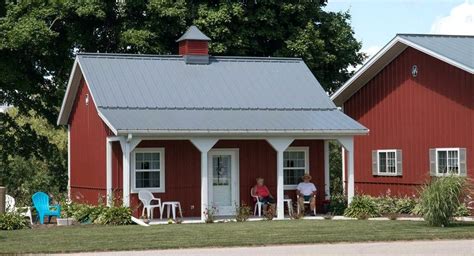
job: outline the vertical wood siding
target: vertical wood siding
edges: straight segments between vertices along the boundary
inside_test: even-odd
[[[473,75],[423,53],[411,48],[407,48],[377,75],[347,101],[344,105],[344,112],[371,130],[369,136],[355,136],[355,179],[357,191],[374,195],[385,193],[389,188],[393,194],[412,194],[415,187],[429,180],[429,149],[439,147],[456,147],[467,148],[467,175],[474,178],[474,82]],[[403,153],[403,177],[378,177],[372,175],[371,158],[371,151],[379,149],[401,149]],[[418,76],[413,78],[411,74],[412,65],[418,65]]]
[[[165,201],[180,201],[183,209],[184,216],[200,216],[201,189],[200,186],[201,172],[200,167],[200,152],[194,147],[192,143],[186,140],[174,140],[172,141],[142,141],[138,146],[139,148],[160,147],[165,147],[165,193],[155,193],[155,195]],[[239,182],[240,196],[240,201],[252,207],[253,207],[253,201],[250,195],[250,189],[255,183],[255,178],[259,177],[263,177],[272,194],[276,197],[276,153],[272,147],[264,140],[221,140],[213,148],[239,148],[239,164],[240,178]],[[313,181],[318,188],[318,208],[321,209],[324,192],[324,151],[323,141],[318,141],[307,140],[303,141],[295,141],[292,146],[309,146],[309,155],[310,173],[313,177]],[[142,209],[136,193],[131,193],[131,204],[135,216],[139,216]],[[295,200],[295,195],[294,191],[285,191],[286,194]],[[122,172],[118,171],[119,180],[121,180]],[[118,146],[117,152],[121,151]]]
[[[99,117],[94,102],[87,86],[83,79],[80,84],[70,118],[69,122],[70,126],[71,146],[70,144],[71,156],[71,195],[73,200],[96,204],[99,196],[105,196],[105,187],[106,183],[105,179],[106,157],[106,137],[111,133],[108,128]],[[89,95],[89,102],[86,106],[86,96]]]

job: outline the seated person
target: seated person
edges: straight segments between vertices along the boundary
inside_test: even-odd
[[[260,177],[256,179],[257,184],[253,187],[252,192],[252,196],[256,196],[263,205],[263,213],[266,214],[267,209],[268,205],[270,206],[273,213],[275,213],[275,201],[269,190],[265,184],[264,186],[264,179]]]
[[[316,186],[312,183],[309,181],[313,178],[308,174],[305,174],[302,178],[303,182],[300,182],[297,186],[297,195],[299,195],[298,203],[298,207],[300,207],[301,212],[305,213],[304,212],[305,208],[304,207],[304,201],[309,201],[310,203],[311,214],[314,216],[314,210],[316,206],[316,202],[315,197],[317,191]]]

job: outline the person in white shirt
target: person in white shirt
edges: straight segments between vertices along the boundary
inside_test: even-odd
[[[312,183],[309,181],[313,178],[308,174],[305,174],[302,178],[303,182],[300,182],[297,186],[297,195],[299,195],[298,203],[298,207],[300,207],[301,212],[305,213],[304,212],[305,208],[304,207],[304,201],[309,201],[310,203],[311,214],[314,215],[314,210],[316,206],[316,200],[315,198],[317,190],[316,186]]]

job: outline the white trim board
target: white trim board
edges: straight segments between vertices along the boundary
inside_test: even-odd
[[[367,62],[345,83],[335,92],[330,97],[336,105],[340,106],[369,81],[404,51],[407,47],[411,47],[426,54],[463,70],[474,75],[474,69],[468,67],[462,64],[428,49],[403,38],[399,35],[397,35],[388,43],[375,55]]]

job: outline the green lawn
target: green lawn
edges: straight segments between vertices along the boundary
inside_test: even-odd
[[[387,241],[398,240],[443,239],[474,239],[474,223],[459,223],[447,228],[428,227],[424,222],[398,221],[334,221],[294,220],[296,221],[265,221],[237,223],[162,225],[148,227],[132,226],[98,226],[88,225],[68,227],[57,227],[12,231],[0,231],[0,253],[61,252],[88,251],[154,249],[197,247],[250,246],[255,245],[337,242]]]

